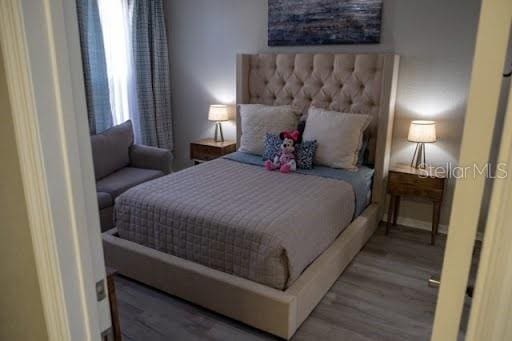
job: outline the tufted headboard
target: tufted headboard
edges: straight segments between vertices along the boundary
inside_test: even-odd
[[[346,113],[360,113],[372,115],[373,119],[367,133],[369,140],[369,160],[375,164],[375,175],[374,182],[379,182],[379,177],[384,181],[387,176],[392,127],[394,112],[396,85],[398,70],[398,56],[390,54],[342,54],[322,53],[320,54],[267,54],[239,55],[237,63],[237,104],[291,105],[300,113],[305,115],[311,105],[318,107]],[[374,184],[373,199],[383,197],[381,184],[377,184],[377,189]],[[238,143],[241,133],[239,115],[237,113],[237,123]]]

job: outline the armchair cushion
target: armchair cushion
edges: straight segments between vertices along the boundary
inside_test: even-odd
[[[158,148],[149,146],[133,144],[130,149],[130,159],[132,167],[159,170],[165,174],[169,174],[171,170],[171,165],[172,157],[171,152],[165,149]]]
[[[113,206],[111,206],[100,210],[99,214],[100,218],[101,230],[102,233],[111,229],[114,227],[114,213]]]
[[[130,167],[126,167],[98,181],[96,185],[98,192],[108,192],[114,199],[127,190],[137,185],[150,180],[163,176],[163,172],[158,170],[144,169]]]
[[[117,126],[111,128],[99,134],[91,136],[91,142],[95,174],[96,180],[101,179],[108,175],[113,173],[118,170],[129,165],[130,161],[129,151],[134,141],[131,121],[128,121]]]
[[[104,192],[97,192],[97,197],[99,208],[100,210],[105,208],[113,206],[113,200],[112,196],[108,193]]]

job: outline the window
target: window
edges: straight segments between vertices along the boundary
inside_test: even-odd
[[[129,21],[129,9],[127,0],[98,0],[98,4],[104,42],[106,64],[111,108],[114,124],[116,125],[126,121],[133,117],[137,108],[135,89],[135,81],[134,66],[132,58],[131,39]]]

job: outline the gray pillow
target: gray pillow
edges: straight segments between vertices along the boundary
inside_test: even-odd
[[[129,165],[130,161],[129,156],[129,150],[134,141],[132,125],[131,121],[127,121],[117,126],[115,126],[99,134],[91,136],[91,143],[95,174],[96,180],[100,179],[115,172],[116,171]]]

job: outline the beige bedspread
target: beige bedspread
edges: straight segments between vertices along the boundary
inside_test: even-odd
[[[300,174],[283,174],[267,171],[259,167],[225,159],[219,159],[142,184],[129,190],[116,200],[117,227],[120,237],[209,267],[279,289],[284,289],[291,285],[306,267],[329,246],[350,222],[354,211],[354,195],[351,185],[344,181]]]

